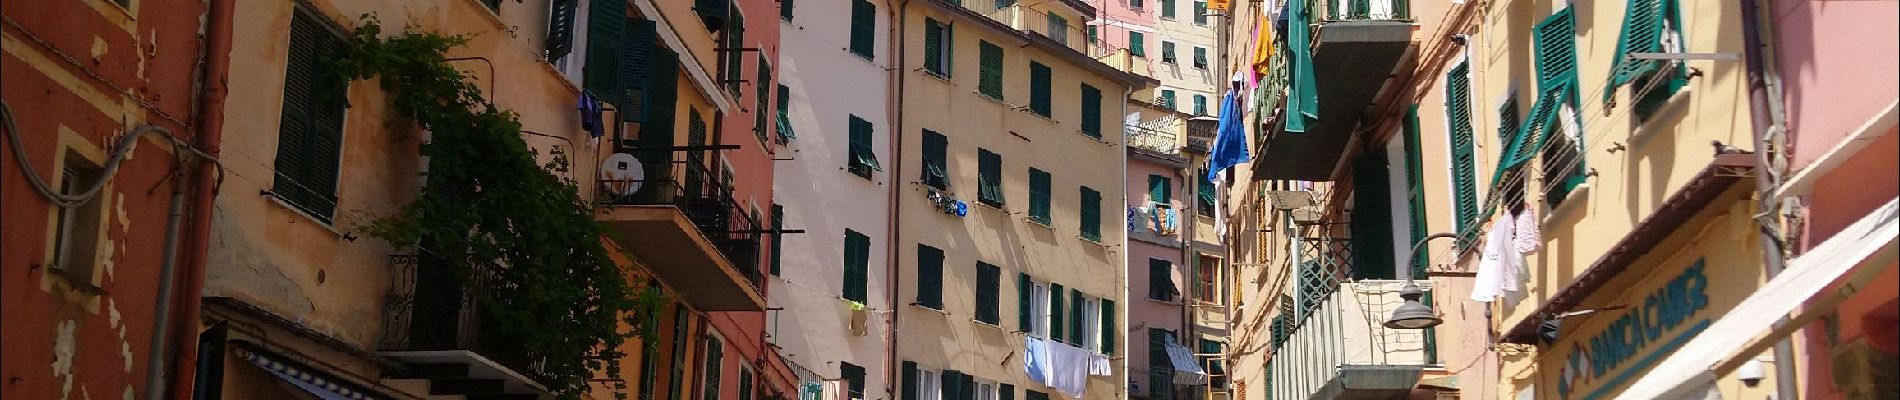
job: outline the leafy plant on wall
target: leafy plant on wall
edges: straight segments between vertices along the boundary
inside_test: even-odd
[[[399,247],[413,248],[450,265],[470,285],[480,273],[484,290],[474,290],[484,323],[481,340],[521,347],[504,349],[532,359],[537,370],[530,374],[562,399],[577,399],[589,389],[590,378],[618,376],[622,345],[633,336],[652,337],[655,327],[650,324],[662,301],[658,287],[634,288],[612,261],[604,240],[609,231],[595,218],[589,201],[580,196],[576,183],[551,172],[568,168],[566,157],[560,154],[543,166],[521,136],[518,116],[484,99],[478,87],[448,63],[446,51],[468,43],[465,37],[416,31],[412,28],[386,37],[374,15],[365,15],[343,57],[334,61],[336,84],[375,78],[391,96],[390,108],[430,133],[431,138],[420,147],[429,164],[426,182],[419,196],[393,216],[381,218],[366,228],[371,234]],[[618,398],[626,398],[623,382],[610,388]]]

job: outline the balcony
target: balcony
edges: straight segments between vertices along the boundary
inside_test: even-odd
[[[1115,49],[1098,55],[1090,53],[1096,60],[1112,68],[1132,74],[1145,77],[1153,77],[1150,63],[1146,57],[1131,54],[1128,49]]]
[[[497,329],[482,317],[482,307],[489,306],[478,300],[482,292],[492,290],[497,282],[492,272],[477,272],[470,278],[452,268],[459,268],[432,256],[397,255],[390,258],[395,271],[385,306],[384,335],[380,341],[378,355],[405,366],[388,377],[388,381],[421,381],[431,396],[464,396],[472,398],[538,399],[551,397],[548,390],[536,381],[547,379],[540,368],[541,357],[521,350],[522,346],[492,334]]]
[[[1213,119],[1202,119],[1206,117],[1187,120],[1187,143],[1186,150],[1192,153],[1203,155],[1210,154],[1215,139],[1218,122]]]
[[[1179,156],[1182,149],[1176,133],[1163,130],[1143,125],[1127,125],[1126,130],[1126,142],[1130,148],[1159,155],[1172,156]]]
[[[1257,166],[1255,179],[1289,179],[1313,181],[1329,180],[1367,109],[1387,82],[1409,47],[1413,28],[1407,0],[1316,0],[1308,3],[1307,17],[1311,23],[1311,70],[1313,74],[1318,117],[1308,123],[1305,132],[1287,132],[1284,123],[1289,114],[1284,114],[1266,135],[1258,160],[1274,160]],[[1290,80],[1270,81],[1269,91],[1276,101]],[[1287,68],[1299,66],[1288,59]]]
[[[1095,10],[1078,0],[1042,1],[1027,2],[1008,0],[937,0],[949,3],[953,7],[960,7],[1022,32],[1036,34],[1077,52],[1092,57],[1096,57],[1112,52],[1103,42],[1089,42],[1085,26],[1086,21],[1080,20],[1081,16],[1092,15]],[[1077,19],[1052,16],[1073,16]]]
[[[1351,275],[1348,246],[1340,239],[1308,239],[1301,242],[1307,260],[1299,272],[1294,304],[1281,306],[1281,316],[1275,318],[1273,333],[1274,353],[1267,366],[1274,399],[1354,399],[1379,400],[1407,398],[1419,381],[1424,369],[1434,363],[1430,337],[1425,331],[1387,329],[1382,324],[1386,316],[1403,302],[1398,293],[1404,281],[1376,280],[1349,281],[1341,278]],[[1423,289],[1430,290],[1430,281],[1419,281]]]
[[[600,180],[602,204],[597,213],[615,235],[615,240],[694,308],[703,311],[760,311],[764,309],[762,274],[759,269],[761,244],[764,232],[760,223],[735,201],[728,181],[705,167],[704,156],[689,156],[687,161],[673,161],[645,168],[646,178],[629,180]]]

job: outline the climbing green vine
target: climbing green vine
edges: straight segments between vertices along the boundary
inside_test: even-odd
[[[526,371],[562,399],[576,399],[587,391],[590,378],[618,378],[622,346],[631,336],[653,337],[654,327],[649,323],[660,302],[657,288],[632,288],[610,257],[602,239],[608,234],[572,181],[550,172],[568,167],[564,155],[543,166],[521,137],[518,116],[484,99],[477,87],[445,59],[445,52],[468,42],[464,37],[407,30],[385,37],[375,16],[365,15],[343,57],[333,61],[338,82],[379,78],[381,88],[391,94],[390,106],[400,116],[413,121],[431,135],[420,151],[429,161],[426,183],[419,196],[397,214],[374,221],[366,231],[399,247],[419,249],[424,258],[446,265],[466,281],[481,308],[481,340],[508,358],[518,356],[516,368],[531,364],[534,371]],[[625,398],[624,383],[612,386],[617,397]]]

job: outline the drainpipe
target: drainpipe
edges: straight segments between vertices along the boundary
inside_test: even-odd
[[[904,73],[903,64],[907,57],[904,41],[905,10],[909,4],[909,0],[895,0],[895,7],[886,7],[892,17],[887,29],[888,33],[891,65],[887,69],[887,118],[890,122],[890,172],[887,176],[891,184],[885,186],[888,192],[887,255],[887,302],[890,308],[890,321],[887,327],[885,358],[885,390],[887,397],[894,397],[899,379],[897,330],[900,319],[900,294],[902,270],[899,265],[900,222],[902,215],[899,205],[899,198],[902,192],[899,188],[902,175],[902,145],[904,93]]]
[[[1786,125],[1785,110],[1782,103],[1780,82],[1772,40],[1772,20],[1764,0],[1741,0],[1746,46],[1745,50],[1756,150],[1759,160],[1756,176],[1760,210],[1757,219],[1766,275],[1771,278],[1779,274],[1785,266],[1785,253],[1779,232],[1780,199],[1774,195],[1781,183]],[[1799,400],[1794,351],[1791,339],[1783,338],[1774,345],[1777,400]],[[1777,330],[1790,322],[1784,314],[1774,325]]]
[[[1123,238],[1120,243],[1124,260],[1119,285],[1123,294],[1121,316],[1124,326],[1132,325],[1134,303],[1129,298],[1127,263],[1128,253],[1133,250],[1130,246],[1131,236],[1126,232],[1129,221],[1126,210],[1121,214],[1124,219],[1123,224],[1116,228],[1124,231]],[[1135,90],[1134,84],[1128,84],[1124,90],[1117,120],[1123,123],[1121,133],[1124,137],[1122,154],[1120,158],[1122,166],[1121,171],[1121,181],[1124,186],[1122,204],[1127,205],[1131,196],[1126,188],[1128,175],[1127,132],[1126,117],[1128,113],[1128,100]],[[1122,354],[1123,371],[1123,380],[1116,390],[1125,398],[1129,397],[1127,391],[1132,376],[1128,372],[1128,345],[1132,340],[1126,335],[1127,330],[1123,328],[1113,328],[1122,330],[1118,336],[1123,338],[1121,343],[1122,349],[1118,354]]]
[[[218,164],[228,83],[235,0],[212,0],[208,3],[205,39],[206,52],[202,58],[200,79],[201,90],[197,115],[194,119],[198,128],[196,145],[208,159],[198,163],[192,196],[192,214],[188,229],[195,237],[185,255],[182,294],[173,305],[181,324],[170,334],[178,351],[172,361],[172,368],[177,372],[170,381],[172,399],[190,399],[195,377],[197,334],[206,265],[213,205],[218,183]],[[154,399],[165,382],[155,379],[146,386]],[[153,348],[152,365],[158,367],[160,348]],[[161,312],[158,326],[163,327],[166,314]],[[162,338],[167,332],[156,329],[153,334]]]

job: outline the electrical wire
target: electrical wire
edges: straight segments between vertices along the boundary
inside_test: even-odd
[[[3,120],[6,135],[17,163],[30,184],[36,192],[60,208],[76,208],[90,202],[110,180],[128,154],[136,147],[138,138],[151,134],[157,135],[172,143],[174,149],[183,150],[177,152],[181,165],[186,152],[196,157],[216,163],[215,158],[185,143],[172,134],[168,129],[154,125],[143,125],[133,129],[121,137],[109,156],[96,180],[85,185],[85,189],[74,193],[60,193],[45,182],[33,167],[19,138],[20,134],[14,120],[9,104],[0,99],[0,120]],[[223,181],[223,169],[220,164],[218,183]]]

